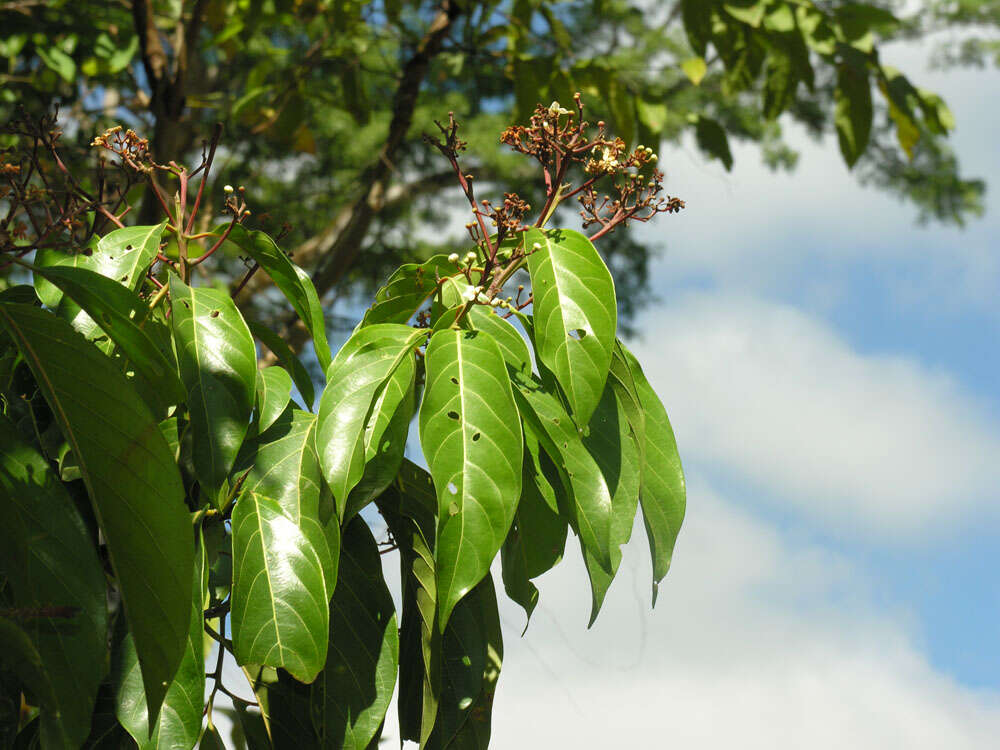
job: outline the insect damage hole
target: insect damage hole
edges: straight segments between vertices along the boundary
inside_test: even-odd
[[[477,432],[473,434],[472,439],[474,442],[479,440],[481,437],[481,432]]]
[[[219,316],[220,312],[219,310],[214,310],[210,313],[210,317],[215,318]]]
[[[455,495],[458,493],[458,489],[454,482],[448,482],[447,488],[450,494]]]
[[[460,418],[460,414],[459,416],[458,412],[453,410],[448,412],[447,416],[451,419],[458,421]]]
[[[570,337],[576,340],[581,340],[586,337],[587,333],[584,329],[574,329],[569,332]]]

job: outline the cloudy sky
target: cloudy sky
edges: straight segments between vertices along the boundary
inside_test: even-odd
[[[734,171],[707,164],[691,147],[662,153],[671,191],[687,200],[687,210],[649,226],[644,237],[662,251],[653,271],[658,302],[643,313],[634,347],[671,415],[689,480],[688,515],[657,608],[649,609],[649,565],[644,534],[639,526],[596,627],[586,630],[590,601],[585,572],[574,546],[559,567],[540,580],[541,602],[523,639],[523,613],[509,602],[502,603],[506,656],[494,713],[495,748],[725,748],[987,748],[1000,736],[1000,589],[994,581],[1000,565],[1000,369],[1000,152],[995,143],[1000,73],[918,74],[921,85],[944,92],[959,121],[954,143],[967,171],[991,182],[987,215],[964,230],[917,226],[915,209],[857,183],[842,164],[834,142],[815,144],[793,133],[803,157],[791,176],[769,173],[753,149],[737,150]],[[886,58],[908,71],[919,71],[927,50],[896,48]]]
[[[706,163],[690,146],[661,153],[670,191],[687,200],[687,210],[646,227],[645,239],[661,252],[652,274],[658,302],[642,313],[633,347],[670,413],[688,476],[688,514],[656,610],[649,609],[649,563],[644,533],[638,525],[599,621],[587,631],[590,597],[585,571],[574,543],[562,564],[538,581],[541,601],[523,639],[523,612],[500,595],[506,654],[494,711],[494,748],[524,750],[560,748],[873,748],[988,748],[1000,737],[1000,589],[995,582],[1000,555],[1000,152],[995,143],[1000,73],[919,73],[928,49],[898,47],[885,51],[885,59],[946,96],[960,124],[953,141],[967,172],[990,181],[987,215],[964,229],[918,226],[915,209],[857,183],[842,163],[833,140],[819,145],[792,131],[802,157],[795,173],[779,176],[764,169],[755,150],[737,148],[733,172]],[[398,738],[392,713],[385,734],[390,747]],[[387,579],[398,582],[395,559],[387,560]]]

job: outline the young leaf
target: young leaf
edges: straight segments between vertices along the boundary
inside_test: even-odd
[[[497,344],[483,332],[447,329],[433,334],[425,355],[426,385],[419,420],[420,440],[433,478],[438,500],[438,528],[435,554],[438,591],[439,627],[443,630],[456,603],[485,576],[510,527],[521,489],[522,435],[507,370]]]
[[[587,424],[601,397],[608,372],[616,332],[617,311],[614,285],[610,273],[590,241],[583,235],[570,230],[532,230],[525,233],[525,245],[529,250],[528,263],[532,284],[536,347],[539,360],[552,371],[568,397],[574,420],[581,426]]]
[[[640,461],[638,444],[613,388],[610,384],[591,420],[588,435],[583,438],[584,445],[596,461],[612,495],[611,544],[611,571],[604,570],[587,550],[583,550],[592,590],[592,609],[588,628],[595,622],[607,591],[621,562],[622,556],[620,549],[630,539],[639,500],[640,480]]]
[[[75,505],[43,457],[22,440],[13,424],[0,416],[0,576],[8,582],[12,609],[25,612],[25,618],[0,618],[0,625],[11,632],[0,631],[0,662],[15,669],[21,682],[32,692],[41,708],[40,738],[45,747],[81,747],[90,730],[91,715],[105,666],[107,613],[104,573],[92,540]],[[63,610],[50,616],[28,614],[47,607]],[[20,710],[20,687],[16,710]]]
[[[437,277],[444,278],[457,272],[456,265],[448,261],[446,255],[436,255],[421,264],[406,264],[397,269],[389,278],[387,284],[377,292],[372,306],[366,313],[359,327],[382,323],[406,324],[435,290]]]
[[[322,479],[315,443],[316,416],[300,410],[285,410],[270,428],[245,445],[236,464],[235,476],[244,476],[242,489],[263,495],[277,502],[285,514],[299,527],[308,531],[308,537],[323,536],[319,514]],[[337,562],[339,558],[339,535],[332,539],[328,536],[326,545],[316,544],[316,551],[322,563],[328,595],[332,595],[337,578]]]
[[[257,428],[260,433],[267,430],[289,405],[292,380],[288,372],[280,367],[269,367],[257,372],[255,409],[258,423]]]
[[[512,380],[517,406],[525,424],[559,468],[565,486],[572,496],[570,512],[583,546],[606,571],[611,571],[611,535],[612,498],[599,467],[582,443],[578,430],[563,408],[552,388],[544,385],[533,377],[527,378],[512,373]]]
[[[159,400],[162,404],[169,405],[183,402],[185,391],[177,375],[176,367],[146,329],[142,327],[148,313],[148,307],[134,294],[120,284],[88,269],[56,266],[33,268],[34,274],[54,285],[85,312],[111,339],[150,386],[148,390],[161,396]]]
[[[203,604],[206,572],[205,550],[203,544],[198,553],[193,579],[191,615],[187,643],[180,665],[167,690],[159,716],[151,732],[140,667],[131,633],[125,636],[114,659],[112,680],[116,688],[116,714],[119,721],[134,739],[140,750],[155,750],[160,747],[178,750],[190,750],[196,744],[201,731],[205,688],[205,669],[203,648],[204,632]]]
[[[180,475],[164,437],[142,401],[114,363],[54,315],[37,308],[12,304],[0,304],[0,321],[14,338],[74,453],[104,536],[135,638],[151,713],[157,714],[166,688],[180,661],[186,641],[189,618],[193,542]]]
[[[645,438],[642,460],[640,499],[646,531],[649,540],[653,569],[653,603],[655,604],[659,582],[668,571],[675,542],[685,515],[686,499],[685,479],[673,432],[665,410],[634,356],[622,347],[631,369],[644,412]]]
[[[395,611],[392,598],[383,578],[378,546],[366,522],[358,516],[345,527],[341,550],[340,573],[337,589],[331,602],[330,647],[325,667],[312,686],[313,721],[318,730],[320,746],[364,750],[376,735],[384,719],[395,686],[399,645]]]
[[[248,327],[254,337],[258,339],[277,357],[279,361],[291,375],[293,381],[301,396],[306,407],[311,410],[314,399],[314,389],[311,377],[298,357],[283,339],[264,326],[253,321],[248,321]]]
[[[389,379],[405,359],[413,357],[412,351],[425,332],[398,324],[379,324],[358,329],[338,353],[327,374],[328,384],[321,398],[316,439],[324,475],[333,493],[339,518],[344,519],[348,495],[363,477],[366,457],[365,430],[373,405]]]
[[[327,542],[321,533],[314,533],[309,525],[301,527],[286,514],[278,501],[253,491],[244,491],[236,502],[232,517],[234,566],[231,602],[234,653],[238,663],[282,667],[300,682],[312,682],[323,666],[327,656],[329,619],[328,592],[323,569],[323,553]]]
[[[225,483],[247,431],[254,402],[257,369],[255,347],[249,329],[229,295],[220,290],[188,287],[175,276],[169,281],[172,300],[172,325],[181,376],[188,393],[187,401],[194,441],[194,462],[198,477],[204,488],[214,493]]]
[[[331,361],[330,347],[327,338],[322,307],[314,285],[308,275],[290,260],[288,256],[278,248],[273,239],[262,231],[251,231],[238,224],[232,227],[227,239],[252,257],[272,279],[291,304],[311,334],[317,359],[325,373]],[[224,226],[216,229],[217,234],[225,230]]]

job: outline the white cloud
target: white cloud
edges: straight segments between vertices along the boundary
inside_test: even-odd
[[[826,324],[790,307],[732,294],[693,292],[645,314],[638,327],[646,336],[633,348],[670,413],[683,457],[687,462],[757,486],[767,498],[834,527],[837,532],[875,534],[883,541],[912,537],[981,518],[988,504],[1000,494],[1000,430],[946,373],[934,372],[907,357],[858,354]]]
[[[686,748],[845,748],[984,748],[1000,737],[1000,694],[968,691],[934,670],[911,645],[911,637],[899,622],[872,613],[864,604],[865,576],[846,561],[818,548],[798,545],[711,493],[697,479],[674,566],[663,586],[657,610],[648,612],[648,566],[641,527],[627,550],[625,565],[594,630],[584,629],[589,598],[578,554],[542,579],[540,606],[524,640],[517,637],[523,614],[504,604],[506,659],[493,714],[495,748]]]

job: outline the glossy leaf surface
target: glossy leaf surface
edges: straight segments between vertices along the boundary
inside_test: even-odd
[[[20,437],[12,423],[0,416],[0,575],[6,580],[12,608],[26,612],[48,608],[62,609],[52,617],[0,618],[0,664],[13,668],[41,706],[40,738],[46,747],[80,747],[89,732],[96,694],[105,669],[107,619],[104,574],[94,544],[75,505],[43,457]],[[20,706],[19,691],[14,726]]]
[[[183,654],[188,633],[193,557],[193,540],[179,471],[162,433],[147,408],[113,362],[52,314],[27,306],[0,304],[0,320],[16,341],[74,453],[108,547],[136,644],[151,712],[155,715]]]
[[[365,326],[381,323],[406,324],[436,289],[436,276],[445,277],[456,272],[456,266],[448,261],[446,255],[436,255],[421,264],[412,263],[403,265],[392,274],[385,285],[377,293],[372,307],[366,312],[361,325]]]
[[[522,434],[508,374],[500,351],[493,339],[481,332],[446,329],[433,334],[425,355],[426,383],[419,421],[421,443],[434,483],[438,501],[438,527],[435,553],[440,628],[444,628],[456,603],[486,575],[507,534],[521,490]]]
[[[276,356],[281,364],[291,375],[293,381],[301,396],[306,407],[311,410],[315,396],[312,379],[299,358],[283,339],[266,327],[253,321],[247,321],[249,330],[258,339]]]
[[[366,458],[365,429],[375,401],[388,380],[405,359],[413,357],[412,351],[425,333],[404,325],[380,324],[358,329],[338,353],[327,375],[328,385],[320,400],[317,444],[324,475],[333,493],[339,518],[344,518],[348,495],[363,477]]]
[[[392,598],[383,578],[378,546],[366,522],[356,517],[344,528],[338,585],[331,602],[330,645],[326,665],[312,686],[313,720],[319,731],[321,746],[343,748],[347,750],[364,750],[376,736],[383,721],[395,686],[399,645],[396,616]]]
[[[269,367],[258,371],[257,376],[255,409],[257,416],[257,428],[260,433],[268,429],[289,405],[292,385],[292,379],[288,372],[280,367]]]
[[[525,234],[526,247],[535,249],[527,258],[532,283],[535,336],[538,357],[554,374],[566,394],[576,423],[585,426],[601,397],[609,368],[617,323],[617,308],[614,287],[610,272],[589,240],[582,234],[569,230],[544,231],[532,229]]]
[[[322,556],[327,543],[322,534],[300,526],[286,514],[278,501],[253,491],[245,491],[237,500],[232,517],[234,563],[231,612],[234,652],[238,663],[282,667],[298,680],[310,683],[323,667],[327,654],[329,619],[327,585],[324,575]]]
[[[237,223],[228,236],[227,241],[235,244],[244,252],[250,255],[272,279],[291,304],[309,331],[313,339],[316,356],[324,373],[331,362],[331,354],[326,332],[323,310],[315,288],[309,276],[278,248],[273,239],[264,232],[248,230]],[[226,227],[219,227],[216,232],[221,233]]]
[[[255,347],[246,323],[228,294],[220,290],[188,287],[173,276],[170,281],[172,301],[172,323],[181,377],[188,392],[187,402],[194,441],[194,464],[200,481],[209,491],[218,491],[226,480],[247,431],[254,402],[257,368]]]

